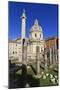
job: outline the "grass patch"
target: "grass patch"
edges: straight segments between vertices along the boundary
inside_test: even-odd
[[[46,79],[40,78],[40,86],[56,86],[57,84],[58,83],[53,84],[50,80],[48,76]]]

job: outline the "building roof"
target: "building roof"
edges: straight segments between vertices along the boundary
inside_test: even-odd
[[[20,38],[18,38],[14,41],[21,40],[21,38]]]
[[[9,40],[8,43],[19,43],[19,44],[21,43],[14,40]]]
[[[45,39],[46,41],[56,39],[58,39],[58,37],[50,37]]]

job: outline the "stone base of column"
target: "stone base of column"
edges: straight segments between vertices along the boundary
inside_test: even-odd
[[[54,66],[52,65],[48,66],[51,68]]]
[[[36,78],[36,79],[40,79],[41,78],[41,74],[37,75],[32,76]]]

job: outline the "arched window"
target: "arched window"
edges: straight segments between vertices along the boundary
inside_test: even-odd
[[[35,32],[35,37],[37,37],[37,34]]]
[[[14,50],[13,53],[14,55]]]

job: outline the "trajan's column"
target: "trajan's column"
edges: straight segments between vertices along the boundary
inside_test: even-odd
[[[26,64],[27,57],[27,53],[26,40],[25,34],[26,32],[26,19],[25,10],[23,8],[23,12],[21,17],[22,19],[22,23],[21,30],[21,34],[22,46],[22,63],[25,64]]]
[[[21,38],[24,39],[25,39],[25,35],[26,29],[25,31],[26,27],[26,20],[25,9],[23,9],[22,17],[21,15],[22,21],[21,32]]]

